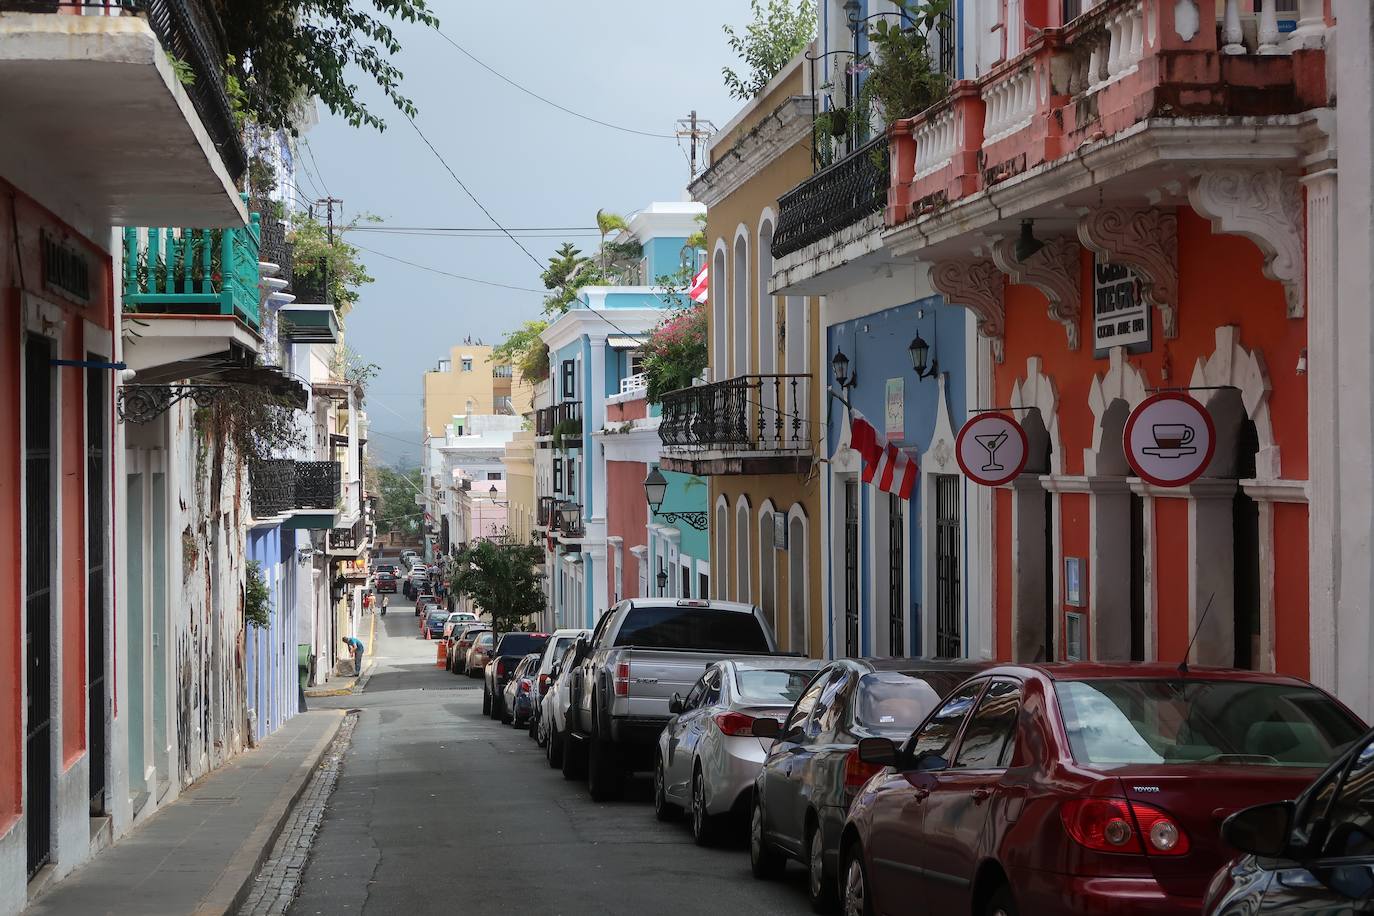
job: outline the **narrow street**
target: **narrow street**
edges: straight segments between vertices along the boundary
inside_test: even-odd
[[[793,866],[779,884],[754,880],[744,844],[708,850],[695,846],[685,823],[659,824],[652,815],[649,779],[637,778],[623,802],[593,803],[583,783],[566,783],[524,731],[495,723],[481,714],[481,682],[453,676],[434,664],[435,642],[418,639],[412,607],[399,596],[377,628],[376,667],[362,694],[314,701],[311,705],[362,709],[344,768],[311,854],[299,897],[289,912],[295,916],[374,914],[463,913],[598,914],[611,913],[698,914],[708,909],[737,914],[807,912],[803,870]]]

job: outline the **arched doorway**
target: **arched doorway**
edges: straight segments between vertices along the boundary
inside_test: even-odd
[[[1232,604],[1231,611],[1232,665],[1239,668],[1256,669],[1261,667],[1261,648],[1260,514],[1258,503],[1238,484],[1231,499],[1231,524],[1232,546],[1231,564]],[[1207,476],[1222,479],[1248,480],[1256,477],[1256,463],[1259,450],[1259,437],[1256,425],[1246,410],[1240,390],[1225,386],[1214,392],[1206,404],[1214,424],[1217,446],[1213,459],[1206,472]],[[1210,613],[1218,613],[1219,608],[1214,607]]]

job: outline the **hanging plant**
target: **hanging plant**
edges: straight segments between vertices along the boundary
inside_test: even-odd
[[[268,626],[270,614],[270,593],[261,573],[260,562],[256,560],[249,560],[246,565],[244,592],[244,614],[246,622],[253,627],[260,628]]]
[[[564,419],[555,425],[552,431],[552,445],[555,450],[564,452],[573,447],[580,447],[580,439],[582,431],[582,424],[580,420],[572,419]],[[574,446],[565,441],[569,438],[575,438],[579,441]]]
[[[903,13],[902,22],[879,19],[868,34],[874,60],[870,65],[860,95],[861,102],[866,105],[878,102],[885,122],[890,124],[900,119],[916,115],[945,98],[948,93],[949,77],[939,70],[936,51],[930,37],[943,18],[949,15],[949,0],[897,0]]]
[[[705,305],[694,305],[673,311],[654,329],[644,347],[643,371],[647,382],[646,400],[650,403],[658,403],[666,392],[689,387],[708,365],[708,357],[706,340],[707,318]]]

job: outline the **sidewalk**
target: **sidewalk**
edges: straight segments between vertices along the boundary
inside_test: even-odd
[[[306,698],[335,697],[360,692],[370,676],[375,663],[373,659],[378,615],[373,611],[370,616],[370,626],[364,654],[363,669],[360,676],[331,677],[326,684],[304,688]]]
[[[317,710],[297,715],[255,750],[248,751],[183,792],[179,798],[43,894],[24,912],[33,916],[110,916],[117,913],[145,916],[216,916],[233,911],[248,891],[259,864],[266,857],[290,811],[343,722],[342,710]]]

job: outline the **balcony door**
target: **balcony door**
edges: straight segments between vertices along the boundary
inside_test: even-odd
[[[844,589],[845,657],[856,658],[861,656],[859,636],[859,486],[857,479],[850,476],[844,483]]]
[[[936,657],[957,658],[963,656],[962,630],[961,569],[960,477],[956,475],[933,475],[935,488],[936,580]]]
[[[54,574],[55,567],[53,518],[57,515],[55,477],[54,403],[56,394],[51,364],[53,349],[50,339],[31,333],[25,343],[24,393],[24,654],[26,681],[25,749],[26,779],[24,812],[27,841],[27,874],[31,879],[52,857],[52,784],[54,777],[52,713],[53,647],[52,643]]]

